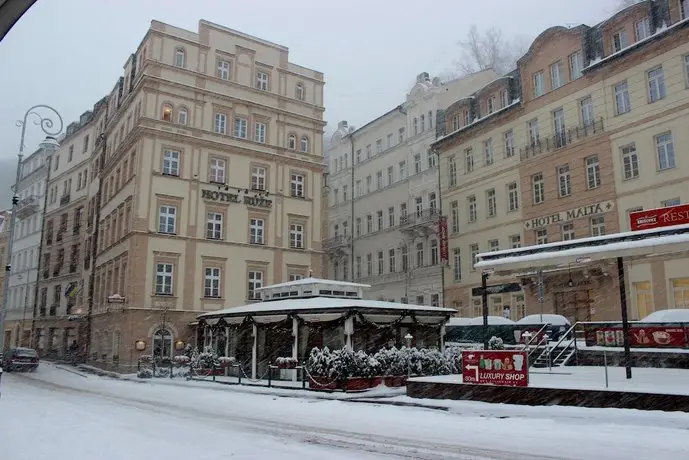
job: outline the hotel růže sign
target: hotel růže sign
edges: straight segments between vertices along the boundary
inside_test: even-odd
[[[242,203],[248,206],[264,208],[268,209],[272,208],[273,201],[260,196],[254,196],[246,194],[242,195],[228,191],[225,191],[202,189],[202,199],[223,203]]]

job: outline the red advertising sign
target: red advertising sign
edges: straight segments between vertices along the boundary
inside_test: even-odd
[[[500,386],[528,386],[528,358],[526,352],[520,351],[470,350],[462,350],[462,383],[477,384],[484,384]]]
[[[440,241],[440,257],[441,261],[449,261],[448,236],[448,228],[447,219],[445,216],[441,216],[439,220],[439,228],[438,232]]]
[[[645,348],[659,348],[663,347],[674,348],[685,348],[689,346],[687,339],[687,334],[689,334],[689,327],[655,326],[630,326],[629,341],[630,347]],[[585,336],[587,346],[598,346],[621,347],[624,345],[624,335],[622,327],[602,327],[588,329]]]
[[[632,231],[651,229],[685,224],[689,224],[689,204],[680,205],[639,211],[630,213],[630,227]]]

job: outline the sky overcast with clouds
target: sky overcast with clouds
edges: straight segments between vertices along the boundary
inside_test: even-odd
[[[232,0],[39,0],[19,21],[0,44],[0,102],[0,160],[7,160],[17,154],[20,130],[15,124],[30,106],[41,103],[52,105],[62,114],[66,126],[112,89],[129,55],[135,51],[153,19],[197,32],[199,19],[205,19],[286,46],[290,49],[290,61],[325,73],[325,105],[329,132],[343,118],[358,127],[401,103],[418,73],[426,71],[433,76],[452,67],[452,63],[460,54],[457,43],[474,23],[481,30],[494,26],[502,30],[506,37],[521,36],[532,39],[546,28],[555,25],[595,24],[613,12],[618,0],[438,0],[431,2],[404,0],[352,0],[339,2],[330,0],[264,0],[260,3]],[[26,151],[31,153],[44,136],[39,127],[31,125],[27,129]]]

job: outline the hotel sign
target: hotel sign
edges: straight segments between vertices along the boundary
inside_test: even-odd
[[[222,191],[203,189],[202,192],[202,199],[225,203],[242,203],[248,206],[266,208],[272,208],[272,201],[262,197],[251,196],[247,195],[241,196],[238,194]]]
[[[545,227],[552,224],[568,222],[580,218],[605,213],[611,211],[614,207],[614,202],[610,201],[605,201],[565,211],[531,219],[526,221],[524,225],[526,229],[535,229]]]

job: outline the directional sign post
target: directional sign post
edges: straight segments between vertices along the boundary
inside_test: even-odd
[[[486,286],[486,294],[489,295],[499,294],[506,293],[517,292],[521,291],[521,285],[518,283],[507,283],[503,284]],[[472,296],[478,297],[482,295],[483,291],[483,287],[476,287],[472,289]]]

